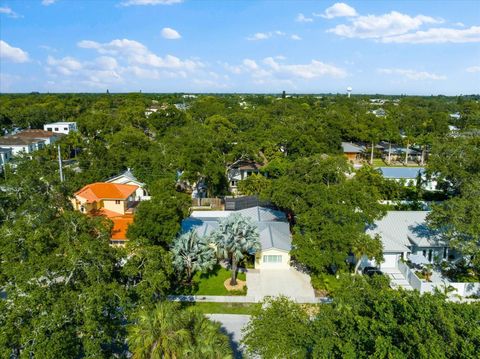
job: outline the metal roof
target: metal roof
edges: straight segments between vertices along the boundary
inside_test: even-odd
[[[365,151],[365,147],[363,146],[359,146],[352,143],[347,142],[343,142],[341,143],[343,150],[343,152],[346,153],[361,153]]]
[[[292,240],[289,225],[283,212],[263,207],[256,206],[251,208],[237,211],[193,211],[191,216],[182,221],[182,232],[187,232],[194,229],[198,235],[202,237],[210,235],[212,231],[218,228],[219,222],[223,219],[234,213],[239,213],[252,219],[253,223],[257,225],[259,234],[262,251],[273,248],[286,251],[291,249]]]
[[[426,218],[429,212],[427,211],[388,211],[385,217],[375,222],[373,227],[368,229],[367,233],[371,235],[379,234],[384,248],[384,252],[410,252],[410,248],[414,245],[421,247],[432,247],[445,246],[439,235],[427,227],[426,222]]]
[[[380,170],[384,178],[393,179],[416,179],[419,172],[423,175],[425,172],[425,168],[421,167],[379,167],[378,169]]]

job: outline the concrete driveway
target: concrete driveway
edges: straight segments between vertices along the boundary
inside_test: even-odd
[[[242,358],[244,357],[240,343],[242,337],[242,330],[250,320],[250,316],[248,315],[219,314],[206,314],[210,319],[222,323],[222,329],[229,337],[231,346],[234,352],[235,358]]]
[[[272,269],[250,270],[247,273],[247,295],[260,300],[266,296],[276,296],[283,295],[299,301],[312,299],[315,297],[314,290],[310,282],[310,276],[300,272],[293,268],[287,269]]]

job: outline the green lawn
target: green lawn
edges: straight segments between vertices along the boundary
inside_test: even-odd
[[[251,315],[255,309],[260,307],[262,303],[225,303],[197,302],[195,303],[183,303],[187,306],[190,306],[196,308],[201,312],[205,314],[242,314]]]
[[[223,282],[227,279],[231,277],[231,272],[217,265],[211,272],[207,273],[198,273],[194,276],[193,280],[199,288],[191,294],[200,295],[244,295],[247,293],[235,292],[229,292],[225,287]],[[244,281],[246,280],[246,274],[238,272],[237,278]]]

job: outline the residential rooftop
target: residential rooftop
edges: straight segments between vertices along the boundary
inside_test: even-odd
[[[138,189],[138,186],[132,185],[121,184],[111,183],[98,182],[91,184],[87,185],[80,190],[74,194],[85,199],[89,202],[95,202],[103,199],[120,200],[125,200],[133,193]]]
[[[23,146],[32,144],[40,142],[43,142],[43,140],[36,138],[25,137],[21,137],[17,134],[13,136],[8,136],[0,137],[0,146]]]
[[[368,229],[367,233],[371,235],[379,234],[384,248],[384,252],[411,252],[410,248],[413,244],[420,247],[439,246],[443,246],[444,244],[439,235],[429,228],[426,223],[426,217],[430,211],[388,211],[386,216],[375,222],[373,227]]]
[[[378,167],[382,174],[384,178],[391,179],[416,179],[419,173],[422,175],[425,173],[425,168],[421,167]]]

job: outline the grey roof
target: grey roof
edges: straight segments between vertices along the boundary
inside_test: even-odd
[[[263,251],[273,248],[282,250],[286,251],[290,251],[292,242],[289,225],[287,222],[259,222],[258,225],[260,237],[261,246]]]
[[[373,228],[368,229],[367,233],[371,235],[379,234],[381,238],[384,248],[384,252],[410,252],[410,248],[414,245],[421,247],[432,247],[445,246],[439,235],[434,232],[426,226],[426,217],[429,211],[389,211],[385,217],[375,222]]]
[[[7,137],[0,137],[0,145],[7,146],[19,146],[17,145],[23,146],[31,144],[44,142],[43,140],[32,138],[28,138],[13,136],[9,136]]]
[[[252,219],[254,224],[258,225],[258,229],[262,251],[274,248],[279,250],[290,251],[292,244],[292,240],[289,225],[283,212],[274,210],[268,208],[256,206],[254,207],[237,211],[206,211],[203,217],[201,212],[196,212],[191,216],[182,221],[182,232],[184,233],[194,229],[198,235],[202,237],[207,236],[218,227],[220,221],[225,218],[227,213],[239,213]]]
[[[346,153],[361,153],[365,151],[365,147],[363,146],[356,145],[352,143],[347,142],[343,142],[341,143],[343,150],[343,152]]]
[[[263,221],[285,221],[286,217],[283,212],[264,207],[256,206],[249,208],[245,209],[236,211],[236,212],[241,214],[252,219],[253,220],[258,222]]]
[[[106,182],[112,182],[122,177],[126,177],[129,181],[133,181],[138,183],[142,185],[145,185],[139,181],[138,180],[133,174],[130,169],[129,167],[128,169],[119,175],[113,177],[107,180]],[[127,182],[126,180],[125,182]]]
[[[378,169],[380,170],[384,178],[393,179],[417,179],[418,173],[425,174],[425,168],[421,167],[379,167]]]

